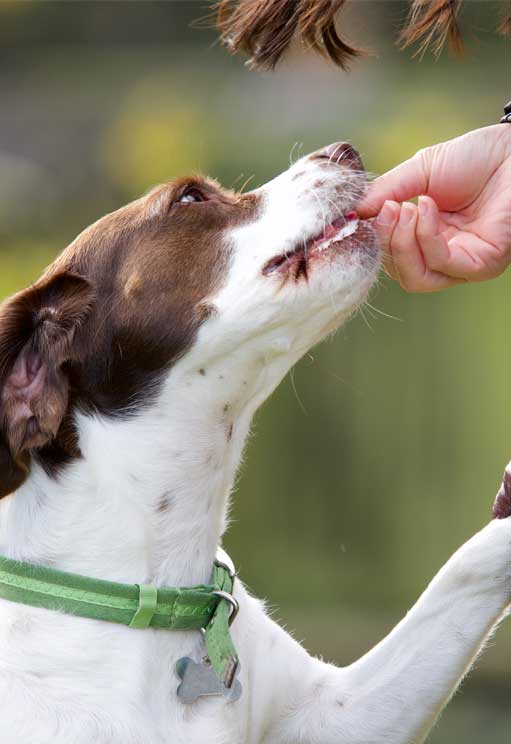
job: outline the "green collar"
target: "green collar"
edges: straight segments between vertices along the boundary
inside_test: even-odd
[[[228,630],[239,607],[232,594],[235,572],[229,556],[219,549],[214,566],[210,584],[183,588],[165,587],[157,588],[150,585],[126,584],[91,578],[50,568],[13,560],[0,556],[0,598],[14,602],[87,618],[122,624],[137,629],[151,628],[171,630],[194,630],[203,632],[208,662],[226,689],[231,688],[239,663],[237,653]]]

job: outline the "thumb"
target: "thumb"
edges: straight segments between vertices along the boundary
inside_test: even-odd
[[[422,194],[427,194],[429,178],[429,171],[428,160],[423,149],[414,156],[378,178],[369,185],[367,194],[356,208],[361,218],[368,218],[376,216],[386,200],[400,202]]]

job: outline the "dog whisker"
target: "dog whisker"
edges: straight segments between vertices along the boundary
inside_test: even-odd
[[[247,178],[239,190],[239,194],[243,194],[246,188],[251,181],[255,178],[255,174],[252,174]]]
[[[301,410],[304,415],[308,416],[308,413],[298,393],[295,381],[295,368],[293,367],[290,372],[290,378],[293,391],[295,397]]]
[[[380,315],[389,319],[395,320],[399,322],[404,322],[404,319],[389,314],[374,306],[367,300],[366,300],[364,304],[369,308]]]

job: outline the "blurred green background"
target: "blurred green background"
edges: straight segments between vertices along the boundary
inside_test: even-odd
[[[165,179],[200,169],[218,178],[227,186],[258,185],[287,167],[290,158],[341,138],[357,144],[370,171],[379,173],[428,144],[495,122],[511,93],[509,78],[511,45],[492,34],[499,3],[467,1],[462,19],[467,45],[466,57],[417,60],[393,47],[406,8],[401,2],[353,2],[345,23],[352,35],[378,53],[355,64],[350,76],[307,54],[294,53],[274,74],[255,74],[219,47],[209,23],[197,23],[212,10],[206,0],[167,2],[0,2],[0,296],[26,285],[86,224]],[[307,355],[258,416],[236,494],[227,544],[250,588],[276,608],[276,614],[310,650],[342,664],[353,660],[391,629],[454,550],[487,521],[503,467],[511,456],[509,421],[509,303],[510,275],[493,282],[426,296],[408,296],[385,277],[363,311],[331,341]],[[430,740],[436,744],[508,742],[511,730],[511,627],[506,624],[441,720]]]

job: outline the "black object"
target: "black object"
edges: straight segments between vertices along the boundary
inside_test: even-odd
[[[511,123],[511,100],[504,108],[504,115],[500,121],[500,123]]]

